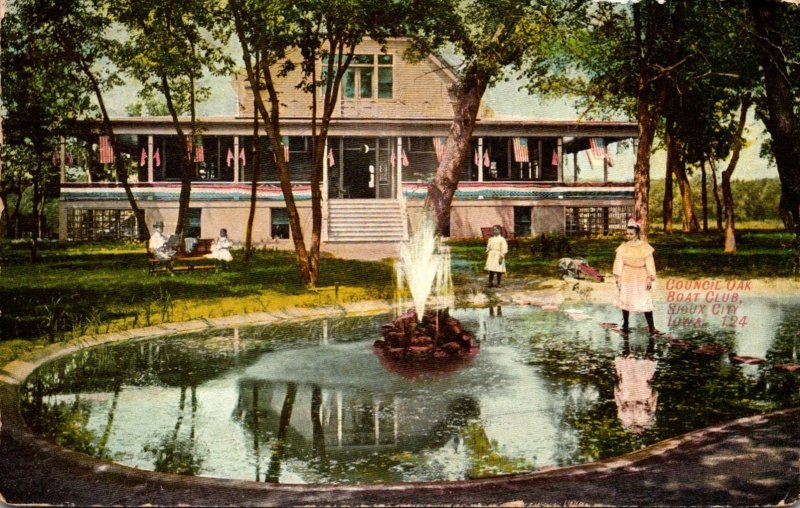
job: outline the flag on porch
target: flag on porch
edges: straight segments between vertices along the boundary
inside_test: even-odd
[[[160,168],[161,164],[160,149],[157,147],[153,156],[155,166]]]
[[[523,138],[515,137],[513,140],[513,147],[515,162],[529,162],[528,142],[527,138]]]
[[[483,159],[483,165],[486,167],[490,167],[491,165],[490,157],[488,148],[484,150]]]
[[[446,137],[434,137],[433,142],[437,160],[440,162],[443,156],[446,142]]]
[[[287,136],[282,136],[281,142],[283,147],[284,158],[286,162],[289,162],[290,158],[289,141],[289,137]]]
[[[246,156],[245,151],[243,146],[240,151],[239,158],[242,162],[242,166],[243,168],[246,164]]]
[[[559,164],[559,159],[558,152],[556,148],[554,148],[552,152],[551,163],[552,166],[558,166]]]
[[[393,150],[391,150],[390,159],[390,167],[394,168],[396,164],[396,158],[395,151]]]
[[[332,148],[333,147],[329,148],[328,157],[328,166],[332,168],[335,164],[334,153]]]
[[[475,165],[480,167],[481,163],[480,165],[479,151],[477,148],[474,153],[474,163]]]
[[[142,147],[139,164],[141,166],[145,166],[147,160],[147,156],[146,149]]]
[[[195,142],[195,151],[194,162],[204,162],[204,148],[202,142]],[[191,154],[191,139],[187,137],[186,140],[186,145],[187,155]]]
[[[59,161],[60,160],[58,156],[57,151],[54,150],[52,154],[51,160],[51,164],[54,166],[58,165]]]
[[[114,154],[113,149],[111,145],[109,136],[100,136],[99,141],[99,154],[100,162],[104,164],[110,163],[114,163]]]
[[[404,167],[408,167],[409,165],[409,161],[408,159],[405,150],[403,149],[405,148],[401,149],[402,161],[402,166]]]
[[[72,166],[74,163],[73,156],[71,152],[67,152],[66,157],[66,164],[70,166]]]
[[[594,157],[598,158],[605,159],[609,166],[613,167],[614,163],[612,158],[606,146],[605,142],[603,138],[590,138],[591,153]]]
[[[232,162],[233,158],[233,154],[231,149],[230,146],[227,150],[227,152],[226,163],[227,167],[231,167]]]

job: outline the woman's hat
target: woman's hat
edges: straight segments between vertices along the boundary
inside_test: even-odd
[[[628,219],[627,226],[628,229],[632,229],[641,230],[642,224],[642,222],[637,220],[632,217]]]

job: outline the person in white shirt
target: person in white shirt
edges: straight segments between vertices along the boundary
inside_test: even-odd
[[[150,238],[148,246],[150,252],[156,259],[163,260],[172,260],[176,254],[176,250],[167,245],[169,237],[163,233],[164,227],[163,222],[159,221],[152,225],[154,230]]]
[[[488,280],[488,287],[502,287],[501,282],[502,274],[506,272],[505,257],[508,251],[508,245],[506,240],[501,234],[501,229],[499,225],[493,226],[493,236],[488,240],[486,248],[487,256],[485,268],[489,273]],[[493,282],[496,278],[496,283]]]

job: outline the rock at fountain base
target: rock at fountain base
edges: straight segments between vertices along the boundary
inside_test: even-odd
[[[479,346],[471,332],[467,331],[457,319],[450,317],[447,309],[426,311],[422,320],[418,322],[415,310],[407,311],[382,328],[382,339],[375,340],[373,344],[383,366],[406,377],[415,377],[424,373],[439,374],[453,372],[470,362],[479,351]]]

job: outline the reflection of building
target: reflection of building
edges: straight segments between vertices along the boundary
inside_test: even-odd
[[[345,74],[340,98],[330,130],[323,179],[323,241],[327,244],[399,240],[407,237],[407,228],[421,208],[426,189],[438,164],[442,137],[447,135],[453,115],[455,76],[436,55],[412,64],[402,57],[406,41],[390,41],[384,54],[375,42],[362,43],[353,65]],[[630,142],[637,134],[636,125],[628,122],[550,121],[526,118],[500,119],[483,104],[453,206],[449,233],[455,237],[480,237],[480,227],[499,223],[521,236],[557,231],[604,233],[621,227],[632,200],[631,163],[612,164],[612,155],[631,148]],[[190,235],[209,236],[225,226],[233,240],[243,240],[249,205],[250,182],[257,171],[259,204],[253,240],[289,248],[287,218],[275,162],[266,137],[260,138],[264,150],[259,168],[252,167],[252,93],[241,76],[236,83],[239,107],[236,116],[202,118],[190,210]],[[135,229],[123,189],[115,180],[109,164],[100,163],[99,140],[96,136],[68,139],[61,158],[62,172],[60,237],[73,239],[131,236]],[[118,146],[131,169],[133,191],[150,224],[162,219],[170,230],[177,220],[180,160],[187,148],[176,135],[169,117],[135,117],[114,120]],[[303,223],[310,227],[310,152],[308,96],[294,88],[294,78],[280,84],[283,104],[281,126]]]

